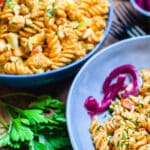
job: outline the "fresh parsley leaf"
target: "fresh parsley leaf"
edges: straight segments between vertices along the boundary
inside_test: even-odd
[[[18,119],[13,119],[12,122],[12,127],[10,133],[10,139],[15,142],[22,141],[22,142],[27,141],[29,141],[33,139],[33,133],[30,128],[22,124],[20,119],[16,118]]]
[[[70,143],[68,139],[69,138],[63,137],[56,137],[52,138],[52,136],[49,140],[49,142],[54,149],[55,150],[55,149],[59,149],[63,147],[71,145],[70,144]]]
[[[38,123],[46,123],[47,121],[48,120],[44,117],[43,112],[42,110],[36,109],[26,109],[28,110],[24,110],[23,113],[25,117],[29,120],[30,124],[36,125],[34,124]]]
[[[47,150],[46,147],[47,146],[37,141],[33,140],[32,140],[29,145],[29,150]]]
[[[5,121],[0,115],[0,124],[3,124],[4,128],[6,129],[3,136],[0,136],[0,144],[4,147],[10,147],[14,149],[18,149],[39,150],[52,150],[63,149],[67,150],[68,146],[70,144],[68,136],[66,127],[65,110],[65,104],[57,99],[53,99],[52,97],[46,95],[37,97],[38,96],[31,95],[32,98],[35,98],[36,101],[32,102],[26,109],[23,109],[2,101],[0,101],[0,106],[3,106],[6,110],[8,116],[9,113],[9,121],[7,120]],[[17,94],[13,93],[12,95],[12,93],[2,97],[6,98],[4,99],[17,95]],[[23,96],[30,95],[27,93],[22,95],[18,94],[18,95],[19,96]],[[1,134],[2,133],[4,131],[0,130]]]
[[[53,117],[54,117],[55,120],[63,123],[66,123],[66,120],[64,114],[59,114],[55,113]]]
[[[10,144],[10,148],[11,147],[15,149],[17,149],[21,148],[21,143],[15,142],[11,142]]]
[[[9,134],[6,135],[0,138],[0,145],[5,146],[6,146],[11,144]]]
[[[65,104],[57,99],[54,99],[49,96],[43,95],[44,96],[39,96],[38,101],[32,102],[29,106],[29,108],[38,108],[43,110],[47,108],[60,108],[58,109],[66,107],[65,106]]]
[[[45,136],[41,135],[39,135],[39,142],[43,144],[44,145],[46,145],[46,150],[55,150],[53,147],[46,138]]]
[[[24,118],[20,118],[21,123],[25,124],[26,125],[30,125],[30,123],[28,119]]]

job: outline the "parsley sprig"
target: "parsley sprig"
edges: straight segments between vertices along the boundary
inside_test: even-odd
[[[0,96],[0,110],[4,111],[0,115],[0,145],[3,147],[9,147],[15,149],[39,150],[54,150],[63,149],[64,147],[65,150],[70,147],[70,142],[68,137],[66,128],[65,109],[65,104],[57,99],[55,99],[47,95],[37,96],[29,94],[22,93],[16,94],[9,94],[4,96]],[[35,99],[35,101],[31,102],[25,109],[18,107],[7,102],[4,99],[10,98],[14,96],[29,96]]]

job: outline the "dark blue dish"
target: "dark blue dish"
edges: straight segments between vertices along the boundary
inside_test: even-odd
[[[83,64],[88,59],[99,50],[99,49],[105,40],[108,35],[109,32],[111,27],[113,16],[113,4],[112,0],[110,0],[110,9],[108,18],[107,27],[105,31],[104,35],[101,41],[101,42],[98,43],[93,50],[86,55],[86,56],[81,59],[66,66],[62,68],[39,74],[27,75],[12,75],[0,74],[0,84],[1,84],[14,87],[32,87],[44,85],[50,83],[54,83],[64,79],[71,76],[75,74]]]

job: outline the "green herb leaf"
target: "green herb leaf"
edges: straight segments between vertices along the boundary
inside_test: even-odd
[[[15,149],[19,149],[21,147],[21,143],[15,142],[17,143],[11,142],[10,144],[10,148],[11,147]]]
[[[39,142],[43,144],[44,145],[46,145],[46,150],[56,150],[54,148],[45,137],[46,136],[40,135],[39,136]]]
[[[24,110],[23,113],[28,120],[29,120],[30,124],[36,125],[34,124],[38,123],[46,123],[47,121],[48,120],[44,117],[43,112],[42,110],[36,109],[27,109],[29,110]]]
[[[53,117],[54,117],[55,120],[63,123],[66,123],[66,120],[64,114],[59,114],[55,113]]]
[[[38,99],[38,101],[32,102],[29,106],[29,108],[36,108],[43,109],[43,110],[47,108],[47,107],[52,108],[60,108],[58,109],[63,108],[64,108],[65,104],[57,99],[54,99],[49,96],[43,95],[44,96],[40,96]]]
[[[49,142],[54,149],[58,149],[62,147],[65,147],[70,145],[69,139],[65,137],[57,137],[55,138],[51,138],[50,137]]]
[[[110,107],[108,108],[110,109],[108,109],[110,113],[113,113],[114,111],[114,109]]]
[[[29,120],[24,118],[20,118],[21,123],[25,124],[26,125],[30,125],[30,124]]]
[[[6,135],[0,138],[0,145],[5,146],[6,146],[11,144],[9,134]]]
[[[29,150],[47,150],[46,147],[47,146],[43,144],[34,140],[32,140],[29,145]]]
[[[30,128],[22,124],[20,119],[14,119],[12,122],[12,127],[10,133],[10,139],[15,142],[22,141],[22,142],[27,141],[29,141],[33,139],[33,133]]]
[[[3,136],[0,136],[0,144],[4,147],[10,147],[16,149],[22,149],[22,146],[24,149],[35,150],[50,150],[63,149],[67,150],[68,145],[70,145],[69,139],[67,133],[66,127],[65,110],[65,104],[57,99],[54,99],[49,96],[46,95],[37,97],[38,96],[31,95],[32,98],[35,98],[36,101],[35,101],[28,106],[28,108],[24,109],[17,107],[2,101],[0,101],[0,106],[3,106],[9,116],[9,122],[0,117],[0,126],[4,127],[6,129]],[[10,99],[13,95],[17,96],[15,93],[11,93],[6,96],[2,96],[0,97],[8,98]],[[26,96],[25,92],[24,94],[20,95],[20,93],[18,96]],[[4,131],[0,130],[1,134],[2,133]]]

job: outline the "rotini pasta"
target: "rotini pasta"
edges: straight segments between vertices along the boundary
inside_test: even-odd
[[[91,123],[90,130],[93,140],[94,145],[96,150],[150,150],[150,94],[149,96],[150,88],[150,71],[148,70],[142,70],[141,73],[143,80],[143,85],[141,86],[139,95],[135,96],[130,96],[126,98],[122,98],[121,96],[116,100],[111,103],[110,107],[109,107],[112,112],[112,116],[108,119],[108,121],[102,124],[99,124],[97,116],[94,116]]]
[[[107,19],[109,8],[109,0],[62,0],[64,1],[59,0],[6,0],[5,4],[0,9],[0,67],[0,74],[32,74],[44,72],[60,68],[73,62],[83,57],[91,51],[94,47],[101,39],[104,33],[106,26]],[[17,58],[14,63],[11,58]]]

